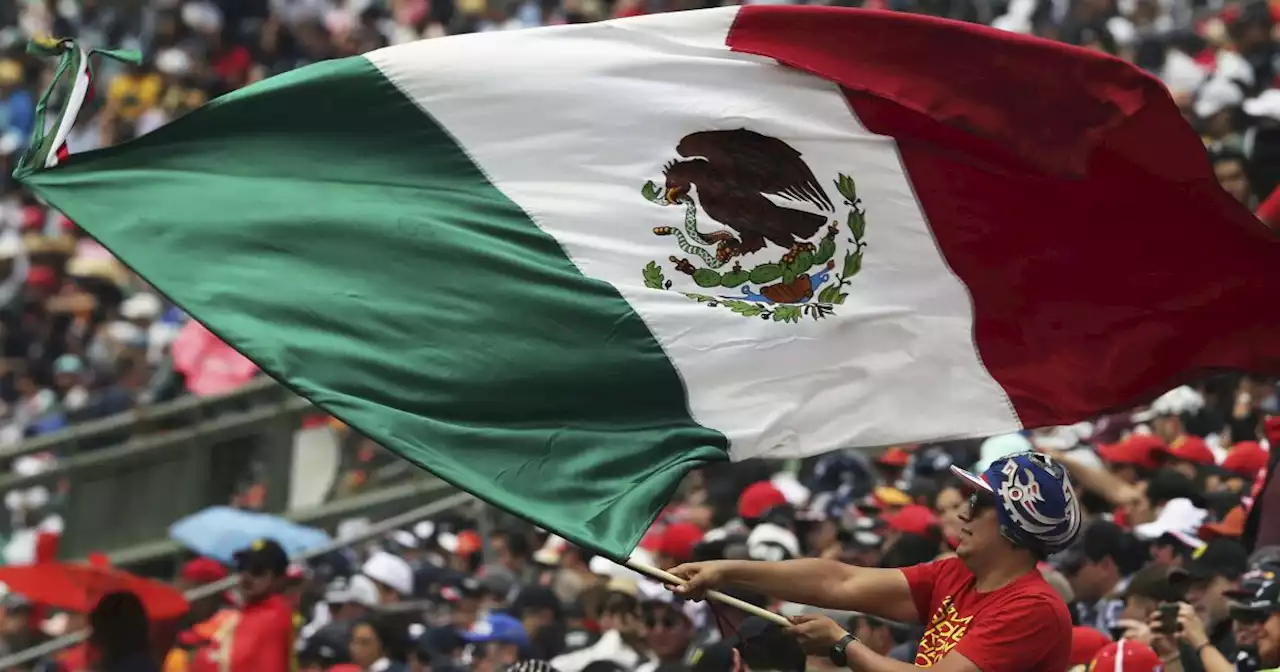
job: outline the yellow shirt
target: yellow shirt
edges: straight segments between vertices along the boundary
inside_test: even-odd
[[[134,122],[146,110],[155,106],[160,97],[163,85],[161,77],[154,73],[146,74],[126,73],[114,78],[108,90],[108,101],[119,113],[122,118]]]

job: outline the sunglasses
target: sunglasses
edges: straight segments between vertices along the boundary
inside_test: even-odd
[[[961,518],[966,522],[969,522],[986,511],[995,508],[995,499],[992,493],[984,491],[974,491],[969,494],[968,501],[968,512],[962,512]]]

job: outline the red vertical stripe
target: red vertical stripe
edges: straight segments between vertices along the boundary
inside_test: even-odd
[[[1025,426],[1068,423],[1153,396],[1179,383],[1219,368],[1280,372],[1280,241],[1216,185],[1202,146],[1158,81],[1119,60],[1080,49],[966,24],[902,14],[854,10],[753,6],[742,8],[727,41],[733,50],[767,56],[841,84],[857,116],[871,131],[896,138],[907,172],[945,258],[973,296],[975,339],[986,367],[1007,392]]]

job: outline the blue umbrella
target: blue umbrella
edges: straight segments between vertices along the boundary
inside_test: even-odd
[[[215,506],[183,518],[173,524],[169,529],[169,536],[195,552],[228,564],[234,564],[234,554],[259,539],[272,539],[281,545],[291,557],[329,543],[331,538],[322,530],[296,524],[278,516],[249,512],[223,506]]]

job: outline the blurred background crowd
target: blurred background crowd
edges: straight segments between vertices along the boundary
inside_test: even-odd
[[[334,548],[326,531],[305,528],[274,517],[220,506],[179,521],[170,531],[187,551],[177,577],[168,583],[131,576],[92,556],[87,562],[0,567],[0,579],[8,584],[0,620],[0,645],[11,652],[88,625],[89,642],[23,663],[22,670],[154,670],[202,672],[529,670],[644,672],[837,669],[823,657],[807,657],[777,626],[712,603],[682,601],[657,582],[491,508],[457,508]],[[1226,375],[1199,386],[1176,388],[1145,407],[1076,425],[967,441],[892,447],[877,454],[849,450],[795,462],[755,461],[710,467],[692,473],[643,539],[631,559],[660,568],[706,559],[779,560],[817,556],[867,566],[903,567],[950,555],[959,533],[967,496],[948,468],[953,463],[982,469],[1001,456],[1033,449],[1050,454],[1069,468],[1088,520],[1074,544],[1038,568],[1072,609],[1072,665],[1094,672],[1264,670],[1280,666],[1280,485],[1270,482],[1274,461],[1268,447],[1280,439],[1277,381]],[[923,628],[857,614],[826,611],[877,652],[911,663]],[[786,615],[815,612],[814,608],[738,591],[736,597]],[[1201,652],[1215,647],[1231,665],[1206,668]],[[76,597],[62,585],[80,584]]]
[[[268,480],[254,457],[238,463],[222,508],[201,513],[170,530],[188,559],[160,584],[112,570],[101,556],[73,566],[47,562],[65,523],[56,505],[67,483],[8,489],[4,497],[0,654],[13,653],[89,626],[90,642],[31,659],[8,669],[278,672],[294,669],[345,671],[555,669],[561,672],[636,670],[828,669],[828,660],[807,659],[763,623],[708,605],[679,603],[663,588],[587,551],[492,511],[456,510],[299,564],[288,558],[350,532],[236,518],[263,507]],[[1226,375],[1169,392],[1151,405],[1074,426],[965,442],[895,447],[877,455],[850,451],[794,463],[751,462],[695,472],[643,541],[638,559],[663,568],[692,559],[826,557],[864,565],[905,566],[949,554],[964,499],[945,466],[984,464],[1002,455],[1031,448],[1052,453],[1068,464],[1091,519],[1076,545],[1041,568],[1074,609],[1074,663],[1110,671],[1118,655],[1128,670],[1199,670],[1198,647],[1215,646],[1242,672],[1280,666],[1280,503],[1280,486],[1267,487],[1280,403],[1275,379]],[[106,417],[145,416],[147,409],[183,396],[219,396],[254,381],[256,368],[174,308],[65,217],[18,187],[8,175],[32,133],[35,106],[53,74],[50,65],[24,54],[27,39],[48,35],[75,37],[88,48],[138,48],[141,66],[104,61],[97,68],[97,92],[68,141],[72,154],[129,140],[174,120],[213,97],[301,65],[405,42],[462,33],[581,22],[708,6],[703,0],[16,0],[0,2],[0,463],[15,479],[40,474],[67,457],[54,450],[5,452]],[[1276,46],[1280,4],[1183,0],[835,0],[835,4],[934,14],[1072,43],[1129,60],[1163,81],[1203,140],[1219,183],[1269,225],[1280,221],[1280,53]],[[386,486],[404,465],[363,438],[335,425],[341,436],[338,476],[322,499]],[[854,614],[837,614],[864,643],[911,662],[919,629]],[[735,661],[726,647],[749,638],[771,655]],[[805,608],[743,594],[744,599],[790,614]],[[207,587],[188,602],[176,592]]]

